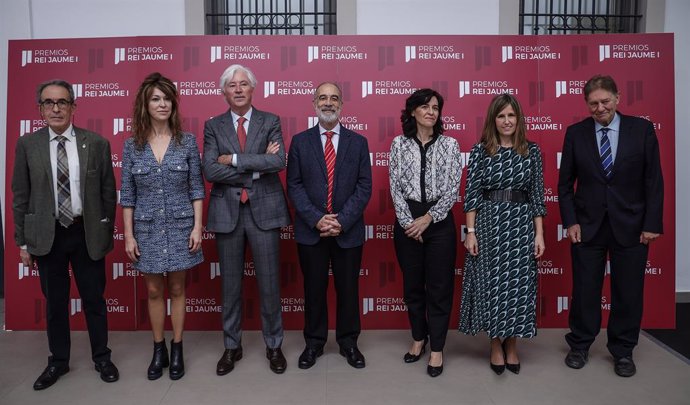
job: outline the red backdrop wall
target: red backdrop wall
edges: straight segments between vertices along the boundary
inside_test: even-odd
[[[254,106],[281,115],[284,140],[288,148],[292,136],[316,123],[311,103],[313,88],[322,81],[338,81],[344,90],[343,125],[368,137],[373,169],[373,194],[365,214],[367,240],[361,270],[360,299],[364,329],[408,328],[406,309],[402,299],[402,282],[392,245],[394,212],[388,189],[388,155],[391,139],[401,132],[399,117],[405,98],[417,88],[432,87],[445,96],[444,119],[446,134],[458,139],[465,160],[472,145],[477,142],[488,103],[494,95],[505,91],[516,95],[525,110],[530,139],[539,143],[543,152],[547,216],[545,220],[546,253],[539,263],[538,321],[541,327],[566,327],[571,287],[569,243],[565,238],[558,207],[557,182],[562,141],[567,126],[588,116],[582,93],[583,82],[596,73],[612,74],[621,92],[620,112],[653,120],[659,138],[665,184],[664,235],[651,249],[647,269],[643,326],[651,329],[675,326],[675,219],[673,34],[635,35],[533,36],[245,36],[143,37],[9,41],[6,183],[7,214],[5,267],[6,325],[8,329],[44,329],[45,310],[36,269],[24,268],[14,245],[11,182],[17,138],[45,126],[36,108],[35,89],[40,82],[58,77],[73,83],[78,105],[74,124],[102,134],[111,141],[113,166],[119,183],[123,141],[130,135],[132,101],[142,79],[155,70],[173,79],[179,89],[185,129],[196,134],[199,147],[203,145],[203,121],[228,109],[217,83],[221,72],[233,62],[251,67],[259,81],[254,94]],[[108,279],[106,294],[111,330],[148,329],[144,281],[125,259],[121,217],[119,209],[114,236],[116,249],[106,258]],[[219,329],[222,306],[216,248],[213,233],[204,232],[205,262],[188,272],[187,328],[191,330]],[[302,276],[298,264],[292,226],[281,229],[281,281],[284,324],[287,329],[302,329],[303,322]],[[244,329],[260,329],[256,283],[250,254],[245,265]],[[70,306],[74,329],[84,329],[81,301],[73,284]],[[454,310],[450,327],[456,328],[464,249],[459,243]],[[458,228],[465,224],[462,209],[465,171],[463,185],[454,211]],[[601,302],[605,320],[611,305],[607,279]],[[333,316],[333,292],[328,306]]]

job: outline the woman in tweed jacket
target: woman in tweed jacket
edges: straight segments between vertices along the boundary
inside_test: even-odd
[[[148,294],[148,308],[154,341],[154,354],[148,370],[148,378],[153,381],[162,375],[162,369],[169,366],[170,379],[176,380],[184,376],[184,364],[182,352],[182,337],[185,313],[185,270],[202,262],[201,240],[202,228],[202,203],[205,195],[198,148],[194,135],[182,132],[178,106],[177,90],[172,82],[158,73],[153,73],[147,77],[140,87],[135,100],[131,137],[124,144],[121,189],[126,253],[138,271],[143,272]],[[170,308],[173,331],[170,359],[164,341],[164,322],[166,311],[164,292],[166,283],[171,302]]]

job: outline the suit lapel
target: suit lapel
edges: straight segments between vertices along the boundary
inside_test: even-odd
[[[239,142],[230,111],[229,110],[224,114],[222,115],[219,121],[219,133],[221,134],[220,139],[217,139],[217,143],[225,145],[225,148],[221,148],[219,144],[219,150],[223,150],[224,149],[229,150],[234,153],[239,153],[240,149]]]
[[[327,170],[325,162],[325,157],[323,147],[321,141],[319,129],[318,125],[311,129],[308,139],[312,149],[313,149],[313,155],[317,161],[317,163],[321,169],[324,179],[327,179]],[[337,154],[336,156],[336,163],[337,161]],[[337,168],[337,162],[336,165]]]
[[[593,118],[589,118],[585,124],[585,139],[586,155],[591,156],[593,163],[598,169],[598,171],[603,178],[606,178],[601,162],[601,157],[599,151],[599,147],[597,143],[597,140],[594,122]]]
[[[40,137],[37,150],[38,150],[39,159],[43,164],[48,178],[51,185],[50,191],[54,198],[54,191],[53,172],[51,163],[50,152],[50,135],[47,126],[41,130]]]
[[[80,197],[83,199],[85,195],[86,177],[88,166],[88,159],[90,147],[91,146],[88,137],[84,131],[79,128],[75,127],[74,128],[76,139],[76,143],[79,160],[80,192]]]
[[[614,157],[614,162],[612,170],[612,177],[616,175],[617,167],[620,167],[620,163],[624,157],[628,155],[628,149],[632,146],[632,142],[622,142],[623,134],[630,134],[632,130],[631,121],[627,119],[627,117],[619,113],[620,119],[617,148],[616,153]]]
[[[255,149],[260,142],[259,135],[264,122],[264,114],[260,111],[254,108],[251,115],[251,119],[249,122],[246,144],[245,145],[245,151],[249,153],[260,153],[262,152]]]
[[[348,130],[344,128],[341,123],[341,130],[338,143],[338,147],[336,157],[335,171],[334,188],[340,173],[343,171],[343,166],[346,162],[347,152],[350,146],[352,140],[351,135]]]

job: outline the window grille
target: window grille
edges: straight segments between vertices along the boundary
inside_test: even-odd
[[[336,16],[336,0],[206,0],[205,4],[206,18],[206,34],[217,35],[333,35],[337,33]]]
[[[639,0],[524,0],[520,0],[520,13],[519,34],[524,35],[551,35],[599,33],[639,33],[641,14]]]

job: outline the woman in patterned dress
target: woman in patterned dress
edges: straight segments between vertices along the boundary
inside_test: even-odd
[[[148,311],[154,339],[154,354],[147,372],[149,380],[161,378],[162,369],[169,366],[169,377],[175,381],[184,375],[182,340],[185,312],[185,271],[203,261],[201,248],[202,232],[202,202],[205,195],[198,148],[194,135],[182,132],[176,87],[170,80],[154,72],[146,78],[139,88],[134,105],[132,136],[124,144],[120,203],[123,208],[125,251],[137,270],[143,273],[148,293]],[[164,323],[166,312],[164,293],[166,284],[171,302],[170,308],[173,334],[169,358],[164,338]]]
[[[507,368],[514,373],[519,373],[520,367],[516,344],[518,338],[530,338],[536,335],[537,258],[541,257],[545,249],[542,225],[542,219],[546,212],[543,195],[543,177],[541,155],[538,145],[527,141],[524,118],[519,102],[511,95],[503,94],[494,98],[489,106],[480,142],[471,149],[465,193],[466,233],[465,246],[467,250],[463,280],[459,330],[474,335],[483,330],[489,335],[491,345],[490,366],[499,375]]]
[[[403,358],[406,363],[416,362],[426,350],[426,342],[430,341],[431,350],[427,372],[432,378],[440,375],[443,370],[442,351],[445,343],[452,303],[454,271],[457,247],[456,229],[451,209],[457,200],[461,173],[461,157],[457,140],[443,135],[442,118],[443,99],[440,94],[431,89],[421,89],[409,96],[401,116],[403,135],[398,136],[392,141],[389,168],[390,189],[395,208],[394,245],[403,276],[404,299],[407,307],[414,342]]]

